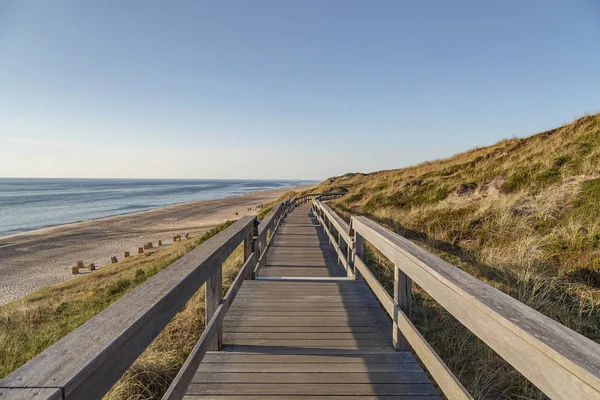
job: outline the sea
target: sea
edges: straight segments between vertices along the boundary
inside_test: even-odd
[[[76,179],[0,178],[0,236],[19,233],[51,226],[143,211],[189,202],[237,196],[263,190],[282,188],[313,183],[315,181],[299,180],[190,180],[142,179]]]

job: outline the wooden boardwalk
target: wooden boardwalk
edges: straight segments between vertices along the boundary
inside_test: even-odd
[[[185,399],[317,399],[321,398],[384,399],[439,399],[436,390],[410,352],[396,352],[392,345],[392,323],[363,281],[347,279],[345,270],[338,263],[335,251],[329,244],[327,236],[310,213],[310,205],[302,205],[289,214],[279,229],[267,254],[267,261],[256,280],[248,280],[243,283],[223,322],[223,347],[221,351],[206,354],[186,392]]]
[[[1,400],[59,400],[102,399],[111,388],[201,287],[205,288],[205,329],[164,395],[162,400],[201,399],[389,399],[440,400],[437,390],[450,400],[474,400],[411,321],[411,302],[414,283],[549,398],[564,400],[600,400],[600,345],[540,313],[366,217],[351,215],[349,224],[326,204],[344,193],[303,194],[275,205],[261,222],[254,216],[245,216],[165,268],[0,381]],[[364,254],[365,242],[393,264],[394,282],[391,295],[368,267]],[[244,250],[244,263],[224,296],[222,288],[223,264],[241,245]]]

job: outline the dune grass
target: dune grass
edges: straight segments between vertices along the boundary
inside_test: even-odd
[[[600,342],[600,170],[600,114],[583,117],[571,124],[526,138],[512,138],[488,147],[477,148],[444,160],[438,160],[403,169],[364,174],[357,173],[329,179],[316,188],[315,192],[348,191],[347,195],[333,202],[332,207],[343,216],[364,215],[395,231],[483,281],[595,341]],[[415,324],[473,396],[478,399],[543,399],[544,395],[459,323],[422,290],[416,286],[413,295]],[[390,292],[393,285],[393,270],[386,259],[367,245],[368,265]]]
[[[172,263],[197,246],[232,224],[231,220],[197,238],[170,245],[140,256],[124,259],[118,263],[106,266],[92,273],[80,276],[65,283],[40,290],[22,299],[0,308],[0,377],[4,377],[119,299],[127,293]],[[202,288],[189,302],[126,373],[106,397],[110,399],[141,399],[160,398],[177,372],[201,334],[204,326],[204,293]],[[223,263],[224,291],[228,288],[242,264],[243,252],[241,246]]]

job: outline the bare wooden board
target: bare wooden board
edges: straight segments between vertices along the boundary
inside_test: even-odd
[[[277,383],[273,384],[260,383],[255,384],[241,383],[229,383],[193,383],[189,386],[187,394],[219,394],[234,395],[245,394],[268,395],[298,395],[296,394],[329,396],[346,395],[433,395],[437,394],[431,383],[408,383],[380,384],[376,383],[360,384],[348,382],[341,384],[281,384]]]
[[[186,394],[186,398],[244,399],[317,398],[324,395],[328,399],[393,398],[426,400],[439,399],[433,386],[410,352],[396,352],[392,345],[392,322],[363,281],[346,280],[324,281],[294,280],[244,281],[223,322],[224,344],[221,352],[208,352],[199,367]],[[296,208],[281,225],[271,247],[266,254],[266,264],[260,270],[259,275],[277,278],[283,276],[314,277],[346,276],[345,268],[338,266],[337,256],[321,227],[309,213],[309,205]]]
[[[4,388],[0,387],[0,399],[5,400],[35,400],[40,399],[53,400],[57,400],[62,399],[62,392],[60,388]]]
[[[440,400],[439,395],[428,395],[424,396],[420,395],[401,395],[383,396],[379,395],[375,396],[357,396],[353,395],[349,396],[317,396],[273,395],[236,395],[235,400],[305,400],[329,400],[333,399],[338,400],[342,399],[355,400]],[[184,400],[231,400],[234,398],[228,395],[185,395]]]

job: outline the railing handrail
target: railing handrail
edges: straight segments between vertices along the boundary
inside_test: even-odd
[[[49,390],[43,390],[38,398],[80,399],[101,398],[114,384],[195,293],[220,270],[222,262],[245,240],[254,234],[256,216],[245,216],[221,232],[197,247],[127,294],[122,298],[49,347],[37,356],[0,381],[0,388],[9,388],[6,398],[22,398],[34,395],[23,392],[26,388],[49,389],[59,389],[44,397]]]
[[[352,238],[350,245],[354,250],[348,260],[354,276],[364,278],[391,316],[395,325],[408,341],[449,399],[470,397],[443,363],[415,329],[396,298],[392,299],[368,270],[362,258],[362,243],[365,239],[395,264],[396,275],[406,274],[409,284],[413,280],[456,318],[547,395],[552,398],[563,399],[600,399],[600,345],[536,311],[524,304],[463,271],[397,234],[364,217],[352,215],[346,238]],[[345,228],[334,211],[317,199],[313,199],[313,207],[326,228],[330,230],[329,221],[338,231]],[[335,248],[341,244],[333,242]],[[395,285],[399,282],[396,276]]]

